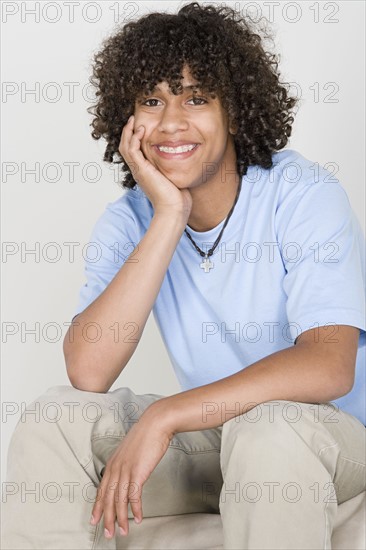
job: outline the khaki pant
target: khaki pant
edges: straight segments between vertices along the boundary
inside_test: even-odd
[[[143,487],[143,516],[148,517],[203,512],[221,514],[225,549],[330,549],[331,534],[339,504],[366,490],[365,471],[365,428],[358,419],[330,404],[313,404],[278,400],[264,403],[214,429],[175,434],[168,450]],[[116,549],[116,541],[104,539],[102,520],[98,526],[91,526],[89,520],[104,466],[113,451],[147,406],[161,396],[154,394],[136,395],[128,388],[121,388],[106,394],[81,391],[69,386],[57,386],[50,389],[27,407],[13,434],[9,451],[7,479],[3,487],[2,550],[18,549],[61,550]]]

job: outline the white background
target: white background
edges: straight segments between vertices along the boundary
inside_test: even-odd
[[[2,415],[2,473],[4,478],[8,444],[23,405],[32,401],[51,386],[68,384],[62,348],[62,342],[77,305],[79,290],[85,281],[82,249],[88,242],[93,225],[108,203],[116,199],[124,192],[115,181],[115,171],[102,161],[105,143],[92,141],[89,125],[91,118],[86,111],[90,89],[86,88],[92,55],[118,22],[127,21],[130,16],[138,17],[147,11],[176,11],[184,2],[82,2],[73,3],[74,15],[64,2],[2,2],[2,215],[2,360],[1,385],[3,412],[12,408],[13,414]],[[365,228],[364,101],[365,5],[363,1],[320,2],[225,2],[242,12],[269,18],[274,34],[276,51],[280,53],[280,69],[283,81],[294,82],[302,98],[289,146],[315,162],[334,170],[347,192],[361,225]],[[179,388],[155,323],[151,314],[139,346],[127,367],[112,388],[129,385],[136,393],[155,393],[166,395],[178,392]],[[26,171],[34,168],[39,163],[40,180]],[[76,243],[74,259],[65,243]],[[68,163],[78,163],[72,180]],[[56,243],[61,258],[54,262],[56,248],[48,243]],[[37,328],[39,337],[25,331]],[[24,253],[38,247],[39,254]],[[59,330],[52,329],[48,323],[53,323]],[[58,163],[58,169],[47,163]]]

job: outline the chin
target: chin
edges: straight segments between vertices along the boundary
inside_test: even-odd
[[[189,180],[185,177],[180,175],[179,177],[175,178],[169,178],[172,183],[179,189],[183,190],[184,189],[191,189],[198,186],[199,184],[196,180],[194,181]]]
[[[161,173],[179,189],[183,189],[192,187],[192,182],[191,180],[187,178],[187,175],[181,173],[177,173],[175,172],[169,173],[160,169]]]
[[[188,182],[186,177],[182,176],[182,174],[177,175],[173,174],[169,174],[161,170],[161,173],[179,189],[185,189],[189,187],[191,187],[192,184]]]
[[[175,176],[177,177],[171,176],[172,177],[167,176],[167,177],[177,188],[182,189],[189,187],[189,183],[187,186],[187,180],[185,179],[180,175],[181,176]]]

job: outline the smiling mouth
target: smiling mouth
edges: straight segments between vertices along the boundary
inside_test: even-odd
[[[180,153],[182,153],[190,151],[195,148],[198,144],[186,144],[188,145],[183,145],[176,147],[161,146],[157,145],[157,147],[160,151],[173,154]]]
[[[164,158],[185,158],[189,156],[194,153],[194,151],[198,148],[199,144],[193,144],[182,145],[175,147],[164,146],[154,145],[155,149],[158,155]]]

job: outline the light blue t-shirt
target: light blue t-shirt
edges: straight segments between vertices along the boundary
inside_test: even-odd
[[[176,248],[153,308],[153,313],[180,385],[183,391],[222,379],[277,351],[293,346],[296,338],[303,331],[325,325],[345,324],[361,328],[358,351],[355,384],[350,393],[332,402],[366,425],[365,308],[365,238],[343,187],[328,171],[294,151],[286,149],[273,154],[274,165],[270,170],[252,165],[244,176],[238,202],[211,259],[215,266],[206,273],[200,266],[202,259],[184,231]],[[81,312],[101,294],[147,231],[153,215],[153,206],[138,185],[107,206],[95,224],[90,240],[92,258],[86,260],[85,270],[87,282],[81,289],[75,315]],[[210,249],[224,224],[224,220],[210,231],[198,232],[186,227],[198,246],[205,251]],[[329,329],[329,341],[337,338],[335,327]]]

